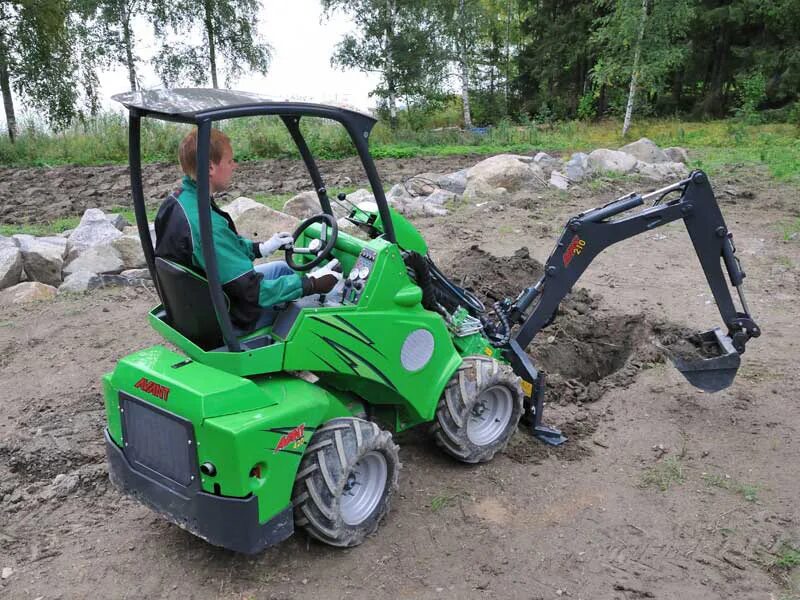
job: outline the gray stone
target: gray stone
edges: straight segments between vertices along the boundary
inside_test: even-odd
[[[410,199],[412,197],[411,195],[403,184],[396,184],[391,187],[389,191],[386,195],[387,201],[388,199],[391,205],[392,200],[398,201]]]
[[[442,207],[445,203],[454,201],[457,199],[457,195],[453,192],[442,189],[438,189],[424,199],[424,203],[427,205],[437,206]]]
[[[663,151],[666,156],[668,161],[673,162],[689,163],[689,158],[687,150],[681,147],[670,147],[663,150]]]
[[[641,161],[637,163],[637,172],[642,176],[654,181],[661,181],[673,179],[679,179],[687,176],[689,171],[685,164],[679,162],[645,163]]]
[[[437,180],[437,185],[442,189],[453,193],[459,195],[463,194],[467,185],[467,177],[468,169],[463,169],[461,170],[440,176]]]
[[[127,226],[122,230],[123,236],[133,236],[139,239],[139,233],[138,228],[135,224],[131,226]],[[156,240],[155,227],[153,223],[149,223],[149,230],[152,244],[155,249]]]
[[[74,492],[78,489],[80,482],[78,475],[73,475],[57,474],[51,485],[56,497],[65,497]]]
[[[24,282],[0,291],[0,305],[20,304],[25,303],[44,300],[49,300],[55,297],[57,291],[55,287],[39,282]]]
[[[90,271],[77,271],[68,275],[58,289],[58,294],[71,293],[83,293],[102,286],[102,280],[98,274]]]
[[[112,241],[111,244],[118,252],[123,262],[125,269],[135,269],[145,267],[146,261],[143,250],[142,245],[138,236],[124,235]]]
[[[23,256],[13,239],[0,236],[0,290],[15,285],[20,282],[23,272]]]
[[[22,254],[25,271],[29,280],[42,282],[56,287],[62,282],[62,270],[64,263],[64,257],[68,243],[66,239],[58,236],[44,237],[36,237],[24,234],[18,234],[13,237]]]
[[[249,210],[263,205],[247,197],[241,196],[222,208],[226,212],[231,216],[231,218],[235,221],[244,213]]]
[[[231,214],[239,234],[248,239],[263,241],[269,239],[273,234],[284,231],[293,232],[299,223],[299,219],[291,215],[278,211],[246,198],[238,198],[233,204],[239,203],[236,208]]]
[[[589,174],[589,169],[588,154],[578,152],[572,155],[570,159],[565,165],[565,170],[567,178],[572,182],[579,182],[586,178]]]
[[[569,181],[566,175],[557,170],[553,170],[550,174],[550,179],[549,181],[550,185],[559,189],[564,190],[568,189]]]
[[[114,213],[106,213],[107,220],[119,230],[122,231],[126,227],[130,225],[126,218],[120,214]]]
[[[125,269],[125,265],[118,251],[109,243],[105,245],[96,245],[82,251],[78,257],[68,263],[64,268],[63,273],[67,275],[81,271],[85,271],[97,273],[118,273]]]
[[[669,160],[666,154],[653,142],[647,138],[642,138],[634,142],[626,145],[618,150],[632,155],[637,159],[643,162],[650,163],[655,163],[666,162]]]
[[[98,209],[87,209],[81,219],[81,222],[70,235],[67,241],[67,261],[71,262],[84,251],[91,247],[108,244],[124,234],[106,219],[105,213]]]
[[[606,149],[593,150],[589,155],[588,160],[591,171],[595,173],[602,173],[627,174],[633,172],[638,162],[636,157],[625,152]]]
[[[558,169],[562,163],[559,160],[543,152],[538,152],[533,159],[534,164],[538,165],[547,176],[550,176],[553,170]]]
[[[149,269],[145,268],[141,268],[139,269],[130,269],[122,271],[120,275],[128,279],[135,280],[151,280]]]
[[[504,197],[511,192],[525,191],[544,188],[547,184],[543,171],[539,166],[532,163],[532,159],[515,155],[505,154],[488,158],[480,162],[470,169],[467,174],[467,184],[463,197],[473,199],[487,197],[497,198],[499,196]]]
[[[313,191],[304,191],[288,200],[283,206],[283,212],[299,219],[305,219],[321,212],[321,208],[317,194]]]

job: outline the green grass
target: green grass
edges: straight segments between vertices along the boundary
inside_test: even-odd
[[[648,468],[642,473],[641,482],[641,488],[655,487],[662,491],[666,491],[674,484],[682,484],[685,479],[685,475],[682,463],[680,457],[676,456],[671,456],[653,466]]]
[[[743,483],[736,480],[727,475],[702,473],[701,477],[707,485],[731,491],[742,496],[747,502],[757,502],[760,486],[752,484]]]
[[[519,125],[503,122],[482,135],[451,128],[441,130],[404,128],[392,131],[382,122],[376,125],[370,138],[371,152],[377,158],[404,158],[469,154],[484,155],[505,152],[523,153],[538,150],[566,154],[603,147],[614,148],[641,137],[648,137],[662,147],[682,146],[691,150],[692,166],[704,168],[712,173],[736,164],[764,165],[776,179],[800,183],[800,129],[790,124],[769,124],[747,125],[734,120],[687,122],[674,119],[651,119],[635,122],[627,138],[620,136],[621,125],[616,119],[593,123],[577,121]],[[29,124],[21,127],[16,145],[0,137],[0,165],[20,167],[37,166],[127,164],[127,121],[121,113],[107,113],[53,135]],[[254,117],[224,122],[220,125],[233,140],[237,159],[242,161],[272,158],[300,158],[283,123],[274,117]],[[330,121],[305,117],[300,124],[309,146],[318,159],[337,159],[355,155],[355,150],[343,127]],[[144,162],[174,162],[179,142],[188,130],[188,126],[143,119],[142,148]]]
[[[460,493],[443,493],[433,497],[430,504],[430,508],[432,512],[437,512],[447,507],[455,504],[458,499],[462,494]]]
[[[80,217],[74,216],[72,217],[64,217],[48,222],[33,224],[21,224],[17,225],[11,224],[0,224],[0,236],[4,236],[9,237],[16,234],[27,234],[37,236],[43,236],[54,235],[76,227],[80,221]]]
[[[773,562],[773,565],[783,569],[789,570],[800,565],[800,550],[790,545],[784,545]]]
[[[800,241],[800,217],[792,221],[783,222],[778,225],[781,232],[784,241]]]

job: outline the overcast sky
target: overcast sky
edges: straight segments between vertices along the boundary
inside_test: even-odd
[[[378,83],[378,75],[335,69],[330,64],[331,55],[337,42],[354,27],[350,19],[340,13],[334,13],[331,19],[323,19],[319,0],[261,0],[262,7],[259,16],[259,31],[273,49],[272,63],[267,76],[246,76],[230,86],[234,89],[256,92],[279,100],[287,99],[344,103],[362,109],[374,106],[376,102],[367,95]],[[148,25],[139,22],[136,26],[136,51],[142,60],[138,68],[138,74],[143,87],[161,87],[149,60],[157,47]],[[129,87],[126,68],[120,67],[114,70],[100,73],[101,99],[104,108],[116,108],[120,106],[109,99],[114,94],[127,91]],[[26,109],[18,99],[15,103],[18,119]],[[5,125],[4,113],[1,118]]]

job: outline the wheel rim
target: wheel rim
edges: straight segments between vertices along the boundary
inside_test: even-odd
[[[490,444],[500,438],[506,430],[511,418],[513,410],[513,398],[511,392],[504,386],[497,385],[486,389],[480,394],[471,411],[467,425],[467,436],[470,442],[479,446]]]
[[[380,452],[372,451],[364,455],[354,466],[348,475],[341,499],[341,512],[343,520],[346,524],[352,526],[360,524],[370,517],[378,505],[382,497],[386,486],[388,470],[386,459]]]

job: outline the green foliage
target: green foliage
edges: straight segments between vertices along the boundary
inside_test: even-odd
[[[218,71],[222,70],[225,75],[225,83],[227,87],[247,70],[267,75],[271,57],[271,48],[257,33],[258,21],[257,16],[261,3],[257,0],[172,0],[157,2],[152,16],[157,36],[164,40],[154,65],[164,84],[171,86],[187,81],[197,85],[206,84],[210,80],[214,88],[218,87]],[[198,44],[187,42],[198,29],[202,32],[202,41]]]
[[[764,99],[766,94],[766,80],[763,74],[759,72],[754,72],[740,75],[737,79],[737,87],[740,100],[740,104],[736,111],[737,118],[749,124],[754,124],[760,122],[760,114],[756,111]]]
[[[641,482],[641,487],[655,487],[661,491],[667,491],[674,484],[680,484],[684,482],[685,476],[680,458],[676,456],[670,456],[663,460],[648,468],[642,473]]]
[[[773,562],[773,565],[786,570],[792,569],[800,564],[800,549],[794,547],[790,545],[784,545]]]
[[[712,474],[704,473],[700,476],[708,485],[731,491],[742,496],[747,502],[756,502],[758,499],[759,486],[740,482],[727,475]]]

